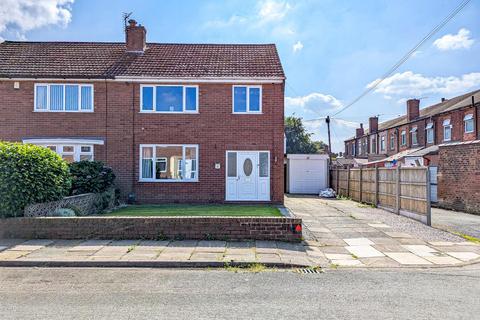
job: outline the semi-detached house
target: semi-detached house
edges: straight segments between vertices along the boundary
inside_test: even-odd
[[[255,201],[283,203],[283,155],[284,91],[285,77],[275,44],[167,44],[146,42],[146,29],[131,19],[126,29],[126,43],[72,42],[18,42],[6,41],[0,44],[0,140],[24,142],[45,146],[55,151],[67,161],[99,160],[112,167],[123,195],[144,203],[167,202],[202,202]]]

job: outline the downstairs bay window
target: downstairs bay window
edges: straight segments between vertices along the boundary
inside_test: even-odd
[[[173,182],[183,181],[188,182],[198,181],[198,145],[175,145],[163,144],[161,145],[140,145],[140,181]]]

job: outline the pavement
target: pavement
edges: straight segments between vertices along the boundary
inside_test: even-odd
[[[184,241],[98,240],[44,240],[0,239],[0,266],[139,267],[222,267],[226,265],[234,265],[263,264],[271,267],[374,268],[440,267],[461,266],[480,262],[480,245],[447,232],[426,226],[419,222],[378,209],[347,200],[327,200],[312,196],[286,196],[285,205],[293,215],[302,218],[304,225],[304,241],[300,243],[288,243],[272,241],[249,241],[243,242],[182,240]]]
[[[356,269],[327,270],[317,274],[303,274],[288,270],[269,270],[261,272],[198,269],[194,270],[182,269],[114,268],[0,268],[0,319],[6,320],[15,319],[116,319],[336,319],[472,319],[476,319],[480,313],[478,294],[480,290],[480,271],[477,264],[469,267],[441,269],[400,269],[396,270]]]
[[[475,215],[467,213],[437,208],[432,208],[432,225],[436,228],[452,232],[469,236],[480,239],[480,215]]]

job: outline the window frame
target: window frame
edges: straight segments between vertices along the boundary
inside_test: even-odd
[[[473,114],[466,114],[464,117],[464,133],[473,133],[475,130],[475,126]],[[472,129],[468,131],[467,130],[467,122],[470,122],[472,126]]]
[[[139,147],[139,182],[172,183],[178,182],[182,183],[186,183],[197,182],[199,181],[199,144],[140,144]],[[161,159],[166,157],[156,158],[156,147],[182,147],[182,164],[186,163],[185,162],[186,152],[186,148],[196,148],[196,158],[194,159],[196,163],[196,179],[155,179],[156,165],[157,159]],[[152,162],[153,178],[143,178],[142,175],[142,159],[142,151],[144,147],[152,147]],[[185,177],[184,171],[187,166],[183,165],[182,170],[182,176]],[[167,165],[168,167],[168,160]]]
[[[34,83],[34,112],[51,112],[80,113],[94,113],[94,84],[74,83]],[[63,87],[63,110],[50,110],[50,85],[58,85]],[[78,86],[78,110],[66,110],[66,86]],[[82,99],[81,94],[82,87],[91,87],[91,109],[82,109],[81,106]],[[37,87],[44,87],[47,86],[46,99],[46,109],[37,109]]]
[[[452,130],[453,126],[450,119],[445,119],[443,122],[443,141],[451,141],[452,139]],[[446,139],[446,135],[447,129],[446,131],[447,127],[449,130],[449,135],[450,135],[448,139]]]
[[[262,85],[233,85],[232,88],[232,114],[262,114],[263,112],[263,105],[262,107],[263,101],[262,97],[263,95],[263,90]],[[245,87],[246,89],[246,111],[238,111],[240,112],[235,111],[235,88],[239,88],[237,87]],[[250,89],[253,88],[258,88],[259,90],[259,110],[257,111],[250,111]]]
[[[406,146],[407,144],[407,139],[406,130],[402,130],[401,133],[401,146]]]
[[[199,85],[193,85],[171,84],[141,84],[140,87],[140,113],[144,113],[167,114],[199,114]],[[156,93],[157,87],[182,87],[182,111],[156,111]],[[152,98],[153,110],[143,110],[143,88],[147,87],[153,88],[153,96]],[[187,88],[196,88],[196,110],[186,110],[186,94]]]
[[[386,135],[385,137],[384,135],[380,137],[380,151],[386,151]]]
[[[396,135],[392,134],[390,136],[390,149],[391,151],[395,150],[395,136]]]
[[[413,146],[417,146],[418,144],[418,129],[415,125],[415,127],[412,127],[410,131],[411,137],[411,145]]]
[[[83,160],[86,161],[94,161],[94,144],[76,143],[59,143],[51,142],[47,143],[34,144],[43,147],[48,148],[53,151],[57,154],[63,159],[63,155],[72,155],[74,159],[74,162],[79,162],[82,155],[91,155],[91,160]],[[62,149],[65,147],[73,147],[73,152],[66,152]],[[83,147],[90,147],[90,152],[82,152],[81,149]],[[53,150],[49,147],[55,147],[55,150]]]

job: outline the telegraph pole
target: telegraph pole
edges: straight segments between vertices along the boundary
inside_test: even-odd
[[[331,144],[330,127],[330,116],[327,116],[325,120],[327,125],[328,133],[328,153],[329,157],[330,165],[332,165],[332,153]]]

